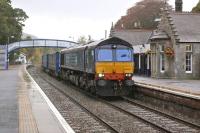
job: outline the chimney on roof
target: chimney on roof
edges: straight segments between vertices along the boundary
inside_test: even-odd
[[[113,21],[111,27],[110,32],[110,36],[108,37],[113,37],[114,35],[114,26]]]
[[[182,0],[175,0],[175,11],[178,12],[182,12],[182,7],[183,3]]]

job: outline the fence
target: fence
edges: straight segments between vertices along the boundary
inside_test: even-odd
[[[6,46],[4,45],[0,45],[0,70],[6,69],[6,68],[7,62],[6,64],[7,57],[7,53]]]

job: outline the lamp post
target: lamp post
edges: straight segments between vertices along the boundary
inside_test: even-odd
[[[6,49],[7,53],[6,51],[7,56],[6,63],[6,70],[8,70],[9,60],[8,47],[8,46],[10,42],[10,38],[14,38],[14,36],[8,36],[7,41]]]

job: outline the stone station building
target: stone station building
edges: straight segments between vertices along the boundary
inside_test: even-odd
[[[200,13],[196,13],[182,12],[182,0],[175,0],[176,6],[175,11],[172,11],[166,7],[165,9],[162,9],[157,29],[153,31],[141,30],[117,30],[111,29],[111,36],[115,36],[123,39],[127,41],[133,45],[134,51],[135,70],[136,74],[150,76],[154,78],[160,78],[183,79],[200,79]]]
[[[164,8],[161,15],[161,19],[157,29],[153,33],[151,40],[151,59],[152,63],[151,70],[152,77],[161,78],[165,78],[188,79],[200,79],[200,14],[195,13],[181,12],[171,12]]]

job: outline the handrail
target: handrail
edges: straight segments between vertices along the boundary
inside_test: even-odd
[[[68,48],[78,46],[79,44],[75,42],[63,40],[46,39],[33,39],[31,40],[24,40],[12,43],[8,45],[8,52],[10,52],[17,49],[21,48],[36,47],[49,47],[64,48]]]

